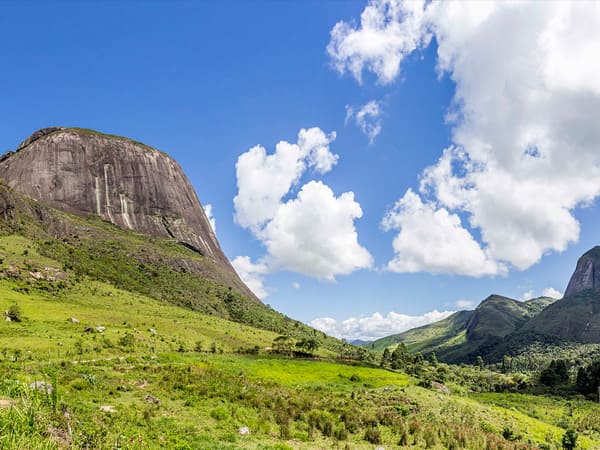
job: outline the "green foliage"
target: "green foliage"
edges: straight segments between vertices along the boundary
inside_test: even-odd
[[[576,448],[578,435],[576,431],[572,429],[567,429],[562,438],[562,448],[566,450],[572,450]]]
[[[12,321],[16,322],[20,322],[24,320],[24,317],[21,309],[19,305],[15,303],[11,305],[10,305],[7,311],[6,317],[7,317]]]
[[[600,359],[587,365],[578,369],[576,380],[576,390],[585,395],[600,395],[599,391],[600,387]]]
[[[540,374],[539,379],[540,383],[546,386],[553,387],[558,385],[567,383],[569,380],[569,374],[567,362],[564,360],[553,360]]]
[[[363,439],[372,444],[380,444],[382,443],[382,439],[380,430],[376,427],[371,427],[366,430],[364,437],[365,438]]]

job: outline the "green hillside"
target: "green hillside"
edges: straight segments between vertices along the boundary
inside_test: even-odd
[[[91,448],[96,449],[316,449],[341,448],[364,449],[401,445],[435,449],[464,448],[530,449],[542,443],[556,449],[567,426],[579,430],[581,449],[600,447],[600,423],[589,420],[600,415],[600,405],[582,401],[571,403],[549,397],[543,399],[545,415],[534,406],[540,397],[531,398],[521,394],[473,394],[471,390],[484,391],[483,378],[514,387],[511,377],[495,374],[424,363],[414,376],[355,361],[336,362],[328,349],[318,349],[319,360],[283,358],[267,350],[279,334],[230,321],[119,288],[70,271],[54,271],[57,261],[38,254],[31,240],[13,235],[0,238],[3,277],[0,281],[0,308],[13,311],[16,304],[20,321],[0,322],[0,448],[23,449]],[[61,277],[61,281],[11,275],[18,269]],[[448,395],[428,386],[430,378],[446,380],[452,394]],[[31,382],[51,383],[52,393],[32,389]],[[522,398],[531,408],[513,406]],[[566,413],[573,406],[579,412],[570,418]]]
[[[153,237],[120,228],[95,216],[81,217],[50,208],[22,197],[0,184],[0,236],[4,234],[5,250],[0,249],[1,269],[6,276],[20,280],[26,293],[32,285],[42,284],[57,295],[84,276],[94,281],[111,285],[122,290],[146,296],[167,304],[182,306],[192,310],[300,339],[318,339],[322,345],[337,352],[343,344],[248,297],[237,290],[230,277],[208,258],[172,240]]]
[[[600,292],[593,290],[584,290],[554,303],[527,324],[524,329],[528,331],[534,331],[540,334],[556,336],[567,338],[582,342],[595,343],[600,343]]]
[[[385,337],[372,342],[367,346],[376,350],[381,351],[385,348],[391,348],[401,342],[405,343],[411,352],[426,352],[431,348],[436,348],[450,341],[460,335],[473,313],[472,311],[459,311],[442,320],[423,326],[411,329],[402,333]]]
[[[578,430],[580,448],[600,448],[600,406],[581,399],[571,401],[542,396],[547,416],[537,408],[514,407],[521,398],[526,405],[533,401],[527,390],[534,380],[521,374],[499,374],[485,369],[455,366],[420,360],[397,370],[383,368],[372,353],[356,349],[277,312],[239,292],[209,259],[172,240],[156,238],[121,229],[96,217],[80,217],[40,205],[0,186],[0,307],[6,319],[0,322],[0,449],[323,449],[336,448],[371,449],[377,446],[446,449],[507,449],[558,448],[566,429]],[[475,324],[474,313],[457,313],[443,323],[422,328],[436,349],[466,339],[468,327],[486,337],[494,320],[506,328],[538,307],[526,305],[520,310],[507,299],[491,299],[482,308]],[[292,352],[307,340],[316,343],[309,351]],[[582,414],[568,414],[574,406]]]
[[[502,296],[494,295],[487,297],[474,311],[460,311],[440,321],[420,327],[395,335],[386,337],[373,342],[371,346],[377,350],[391,348],[403,341],[411,352],[420,352],[424,354],[435,352],[439,359],[449,362],[467,362],[474,363],[477,356],[486,356],[491,354],[493,348],[503,342],[505,338],[518,330],[531,318],[538,314],[556,300],[546,297],[542,297],[522,302]],[[503,358],[501,353],[498,358]]]

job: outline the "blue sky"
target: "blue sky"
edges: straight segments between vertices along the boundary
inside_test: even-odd
[[[428,5],[391,0],[378,2],[144,2],[5,2],[0,19],[0,50],[2,54],[0,144],[7,151],[35,130],[49,125],[80,126],[132,137],[169,153],[182,165],[204,204],[211,204],[218,237],[227,257],[240,261],[273,308],[346,338],[381,336],[441,317],[431,311],[451,311],[477,303],[493,292],[516,298],[541,295],[548,287],[563,292],[578,256],[598,243],[599,137],[590,118],[600,112],[600,85],[595,74],[600,16],[597,5],[538,4],[467,6],[459,10],[450,4]],[[283,174],[288,166],[267,171],[268,160],[249,150],[260,144],[268,156],[276,153],[280,140],[288,143],[299,169],[284,180],[264,179]],[[278,182],[282,192],[256,217],[264,189],[272,194]],[[296,145],[302,129],[307,132],[303,145]]]

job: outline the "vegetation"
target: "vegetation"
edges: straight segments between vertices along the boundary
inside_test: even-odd
[[[214,278],[203,278],[190,268],[211,264],[199,255],[171,241],[156,239],[119,229],[97,219],[76,217],[40,208],[39,216],[15,212],[4,225],[4,234],[0,236],[0,306],[12,320],[0,322],[0,448],[58,448],[281,449],[405,447],[448,449],[470,449],[589,448],[600,447],[600,406],[586,399],[584,390],[596,382],[597,365],[577,366],[569,359],[565,363],[569,379],[550,388],[541,383],[540,371],[516,371],[519,355],[502,361],[502,369],[483,358],[481,365],[445,365],[432,353],[411,352],[409,345],[392,346],[379,354],[332,339],[237,293],[211,272]],[[555,363],[547,373],[562,372],[563,363]]]

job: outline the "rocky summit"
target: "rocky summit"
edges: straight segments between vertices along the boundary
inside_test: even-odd
[[[178,163],[166,154],[146,145],[124,137],[109,135],[86,129],[57,127],[51,127],[38,130],[22,142],[14,152],[9,152],[0,158],[0,176],[10,188],[37,201],[61,210],[82,215],[95,214],[120,227],[159,237],[171,238],[212,260],[224,270],[231,272],[249,296],[256,298],[243,284],[221,249],[201,204],[191,184]]]
[[[579,293],[586,290],[600,291],[600,246],[596,246],[580,257],[577,263],[575,271],[569,282],[565,294],[565,298]]]

